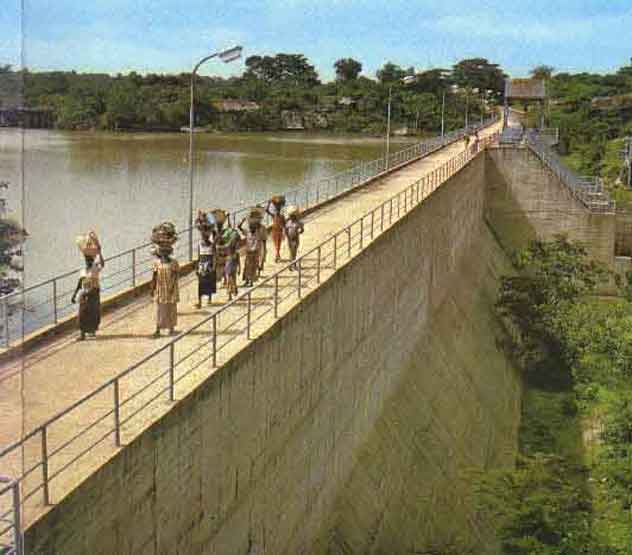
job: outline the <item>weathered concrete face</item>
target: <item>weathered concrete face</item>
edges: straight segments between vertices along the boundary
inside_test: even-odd
[[[572,239],[583,242],[592,258],[605,263],[610,269],[614,269],[615,243],[615,215],[590,213],[575,199],[564,185],[528,149],[520,148],[500,148],[487,151],[487,218],[492,224],[498,238],[506,249],[513,250],[525,247],[529,240],[534,238],[551,239],[555,234],[564,233]]]
[[[493,314],[497,274],[506,271],[506,262],[484,225],[485,157],[480,156],[336,274],[105,465],[27,531],[28,553],[240,553],[399,552],[452,543],[458,536],[484,553],[492,551],[469,500],[468,472],[513,460],[519,414],[519,379],[500,348],[502,333]]]

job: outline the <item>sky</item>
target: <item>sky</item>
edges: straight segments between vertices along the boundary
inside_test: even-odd
[[[214,51],[237,44],[244,45],[244,57],[282,52],[304,54],[316,68],[324,81],[334,77],[333,63],[341,57],[352,57],[363,63],[363,74],[370,76],[387,61],[419,70],[449,66],[466,57],[486,57],[513,76],[525,76],[533,66],[545,63],[562,71],[606,72],[628,64],[632,55],[632,0],[389,0],[4,0],[0,0],[0,64],[24,65],[31,70],[69,70],[112,73],[187,72],[201,58]],[[199,73],[210,75],[239,75],[244,69],[243,60],[227,65],[217,61],[206,64]]]

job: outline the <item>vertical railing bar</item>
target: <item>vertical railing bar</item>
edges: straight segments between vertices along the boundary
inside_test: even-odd
[[[212,323],[212,362],[213,368],[217,368],[217,312],[213,314]]]
[[[115,445],[120,448],[121,444],[120,417],[120,400],[119,379],[115,378],[113,382],[114,388],[114,412],[115,434]]]
[[[132,249],[131,253],[132,255],[132,288],[136,288],[136,249]]]
[[[298,274],[297,295],[299,299],[302,298],[301,289],[302,267],[302,257],[296,261],[298,263],[294,265],[297,266]]]
[[[53,308],[54,320],[54,324],[58,324],[58,313],[57,292],[57,280],[56,278],[52,280],[53,296]]]
[[[247,315],[246,332],[246,336],[247,340],[251,340],[251,309],[252,301],[251,297],[252,293],[252,289],[248,291],[247,300]]]
[[[169,354],[169,397],[171,402],[175,401],[175,378],[174,374],[175,370],[175,350],[174,345],[176,344],[172,342],[170,345]]]
[[[278,317],[278,308],[279,286],[279,274],[277,273],[275,274],[274,285],[274,318],[277,319]]]
[[[24,548],[22,540],[22,527],[21,510],[20,489],[20,485],[18,481],[16,481],[12,484],[13,512],[14,519],[13,519],[15,555],[24,555]]]
[[[319,245],[317,249],[317,265],[316,272],[317,284],[320,284],[320,278],[321,258],[321,246]]]
[[[333,269],[335,270],[337,267],[337,239],[338,235],[336,232],[333,237],[334,246],[333,247]]]
[[[45,425],[41,429],[41,443],[42,465],[43,491],[44,505],[50,505],[49,475],[48,458],[47,433],[47,429]]]

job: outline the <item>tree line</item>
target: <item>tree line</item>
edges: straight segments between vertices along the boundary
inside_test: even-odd
[[[282,111],[289,110],[302,113],[322,112],[327,114],[327,128],[336,131],[379,133],[384,132],[389,89],[392,89],[392,115],[394,123],[428,133],[440,130],[442,102],[445,94],[446,129],[462,127],[467,109],[472,122],[476,121],[485,109],[501,100],[505,75],[499,66],[483,58],[464,59],[448,69],[434,69],[419,71],[388,62],[376,72],[375,79],[362,75],[362,63],[351,58],[338,59],[333,65],[336,77],[331,82],[323,82],[314,67],[304,55],[280,53],[272,56],[251,56],[245,60],[245,70],[238,78],[196,77],[196,126],[208,126],[221,129],[227,120],[220,117],[215,101],[226,99],[256,101],[260,108],[229,120],[230,125],[236,130],[274,130],[282,127]],[[56,127],[64,129],[118,129],[173,130],[188,125],[190,73],[139,75],[135,72],[116,75],[54,71],[48,72],[13,71],[8,65],[0,68],[0,95],[20,81],[27,106],[52,110]],[[403,84],[402,77],[415,76],[410,84]]]

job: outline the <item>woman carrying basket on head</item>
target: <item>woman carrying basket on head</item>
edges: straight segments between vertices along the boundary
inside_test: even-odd
[[[79,279],[71,301],[74,305],[79,293],[79,302],[78,319],[80,331],[80,340],[85,340],[86,334],[95,336],[100,324],[101,317],[100,302],[100,290],[99,275],[104,266],[104,261],[100,244],[95,232],[91,231],[86,235],[78,237],[77,244],[84,256],[85,268],[81,271]]]
[[[179,265],[177,261],[171,258],[173,251],[173,245],[177,239],[175,226],[168,221],[154,228],[152,232],[152,241],[155,245],[151,252],[159,259],[154,263],[150,293],[156,304],[156,328],[153,337],[160,337],[160,329],[169,329],[170,336],[174,334],[177,323],[177,304],[180,300],[178,283],[179,271]]]
[[[273,197],[268,203],[266,207],[266,212],[270,215],[272,219],[271,234],[275,249],[275,262],[279,263],[281,259],[280,254],[284,233],[286,220],[282,212],[285,201],[285,197],[278,195]],[[269,208],[274,207],[273,211]]]

